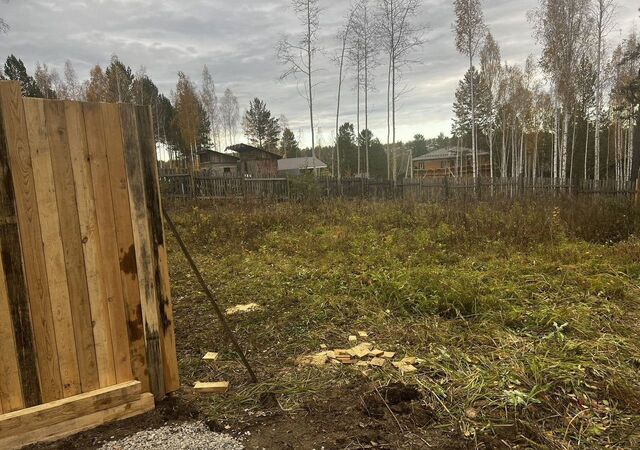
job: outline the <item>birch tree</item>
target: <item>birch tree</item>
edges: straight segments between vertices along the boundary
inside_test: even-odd
[[[319,49],[317,48],[320,11],[319,0],[292,0],[292,7],[304,30],[299,38],[295,40],[285,37],[279,43],[277,49],[277,56],[281,63],[287,67],[280,79],[284,79],[293,76],[299,81],[299,77],[304,78],[304,91],[299,91],[308,103],[310,123],[312,155],[315,159],[315,139],[313,99],[314,83],[314,58]],[[314,168],[314,173],[318,172]]]
[[[339,182],[341,179],[340,151],[339,126],[340,109],[342,86],[344,78],[343,75],[344,64],[348,41],[352,32],[353,20],[355,8],[351,7],[347,20],[343,28],[339,33],[339,39],[341,42],[341,52],[338,59],[339,63],[338,92],[337,90],[337,104],[335,130],[336,140],[335,148],[337,176]],[[359,167],[357,172],[360,173]],[[360,159],[359,154],[358,157]]]
[[[210,123],[213,143],[216,150],[220,150],[220,121],[219,102],[216,93],[214,80],[206,64],[204,65],[202,73],[202,83],[200,97]]]
[[[230,88],[226,88],[220,106],[221,123],[226,147],[234,144],[234,139],[237,133],[238,125],[240,118],[239,105],[237,97],[233,93]]]
[[[596,69],[597,73],[596,90],[595,132],[594,169],[594,181],[600,181],[600,158],[601,122],[603,98],[603,68],[603,63],[606,53],[606,38],[613,25],[613,17],[615,10],[614,0],[594,0],[591,6],[591,13],[595,20],[596,40]]]
[[[424,27],[413,23],[418,14],[421,4],[421,0],[378,0],[378,34],[380,41],[380,46],[386,54],[388,62],[387,81],[387,151],[391,153],[392,165],[392,178],[396,184],[398,175],[397,164],[396,133],[396,109],[398,97],[400,96],[399,85],[403,68],[417,61],[410,59],[411,53],[424,43],[423,36]]]
[[[489,96],[488,101],[489,103],[487,113],[490,116],[485,119],[485,128],[489,144],[490,162],[490,177],[494,178],[494,137],[497,119],[497,102],[500,78],[502,72],[500,48],[490,32],[488,33],[483,47],[480,53],[481,65],[481,78],[486,87]]]
[[[454,7],[456,19],[454,27],[456,35],[456,47],[459,52],[465,55],[469,58],[469,69],[472,70],[474,58],[480,49],[484,40],[486,33],[486,29],[480,0],[454,0]],[[478,175],[478,167],[477,144],[475,87],[473,81],[473,79],[470,88],[471,118],[472,150],[473,175],[475,179]]]
[[[373,80],[374,70],[377,64],[378,48],[375,44],[377,32],[377,28],[373,18],[369,0],[360,0],[356,8],[355,14],[353,18],[353,26],[354,44],[357,49],[360,60],[358,66],[358,89],[363,85],[364,95],[364,118],[365,120],[364,129],[368,131],[369,107],[369,96],[371,91],[374,87]],[[365,176],[369,178],[369,162],[370,140],[366,139],[363,141],[365,154]],[[358,100],[358,112],[361,104]],[[358,129],[358,136],[362,130]],[[359,141],[358,148],[361,148]]]
[[[541,64],[546,73],[550,76],[555,88],[562,107],[563,118],[561,126],[562,134],[559,145],[558,166],[558,177],[561,181],[565,181],[567,177],[568,143],[571,113],[571,109],[575,102],[576,90],[576,84],[575,73],[579,62],[588,46],[588,36],[591,24],[589,14],[589,0],[541,0],[539,9],[534,13],[536,32],[536,37],[543,47]]]

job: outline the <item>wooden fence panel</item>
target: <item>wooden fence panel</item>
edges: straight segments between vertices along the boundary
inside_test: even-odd
[[[104,277],[113,350],[113,356],[116,382],[121,383],[132,380],[132,376],[128,334],[126,324],[126,314],[120,274],[120,269],[112,195],[109,168],[107,158],[106,133],[102,113],[103,104],[85,103],[83,106],[92,179],[96,208],[96,213],[101,253],[103,261],[102,270]]]
[[[149,390],[149,380],[145,370],[147,365],[138,274],[128,190],[119,108],[117,104],[104,104],[101,109],[106,129],[110,131],[105,135],[110,176],[115,223],[121,273],[121,278],[126,306],[127,320],[130,344],[130,356],[132,369],[134,377],[142,383],[142,388],[145,393]]]
[[[45,103],[45,115],[49,138],[57,204],[60,216],[65,218],[65,222],[61,229],[61,233],[74,330],[80,380],[82,393],[99,388],[99,381],[89,295],[86,274],[75,187],[69,144],[64,101],[50,101]]]
[[[158,399],[179,387],[171,295],[161,209],[151,110],[146,107],[22,98],[18,82],[0,82],[0,425],[0,442],[13,447],[38,439],[69,434],[82,421],[82,428],[144,411],[154,404],[147,392],[151,391]],[[33,430],[16,436],[7,424],[16,413]],[[70,406],[62,422],[64,429],[49,425],[57,404]],[[107,407],[98,399],[105,388],[119,393]],[[87,406],[82,412],[75,408],[81,403]],[[109,415],[100,414],[101,409],[109,410]]]
[[[115,373],[114,356],[108,311],[107,298],[105,292],[99,234],[97,221],[89,153],[82,105],[77,102],[65,101],[65,110],[72,168],[74,180],[83,249],[84,262],[93,328],[97,366],[100,388],[115,383]]]
[[[22,260],[30,262],[24,266],[25,270],[30,309],[33,320],[33,333],[35,338],[40,390],[42,401],[47,402],[62,398],[62,387],[52,308],[49,293],[45,259],[35,186],[33,177],[31,156],[27,131],[27,122],[19,84],[3,84],[0,93],[0,102],[2,106],[2,118],[12,171],[16,205],[22,252]]]
[[[44,252],[45,266],[52,312],[60,376],[62,397],[56,396],[53,400],[79,394],[81,389],[68,284],[64,258],[64,253],[60,229],[60,219],[56,197],[50,146],[47,131],[43,99],[25,99],[24,104],[26,116],[34,184],[42,235],[33,237],[37,240],[34,245],[41,243]]]

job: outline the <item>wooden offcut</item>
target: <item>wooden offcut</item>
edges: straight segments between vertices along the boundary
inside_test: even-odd
[[[197,393],[206,394],[219,394],[226,393],[229,388],[229,383],[225,381],[221,381],[217,382],[195,382],[194,388]]]

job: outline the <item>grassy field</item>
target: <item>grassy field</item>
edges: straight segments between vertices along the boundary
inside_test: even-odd
[[[175,242],[170,238],[170,263],[182,384],[225,378],[233,384],[229,395],[202,399],[185,390],[180,397],[215,425],[249,431],[248,448],[491,448],[640,448],[640,213],[624,203],[583,201],[448,205],[337,202],[316,204],[169,205],[175,221],[223,307],[252,302],[262,305],[262,310],[229,317],[262,382],[251,386]],[[322,343],[333,349],[348,347],[347,337],[364,329],[379,348],[424,359],[416,374],[402,375],[393,367],[365,371],[352,366],[307,367],[297,364],[298,357],[318,352]],[[418,393],[392,403],[387,394],[399,386],[415,387]],[[220,351],[221,362],[208,366],[200,360],[205,351]]]

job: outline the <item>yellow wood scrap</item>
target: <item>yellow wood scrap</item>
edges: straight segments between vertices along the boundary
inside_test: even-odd
[[[207,352],[202,359],[206,361],[216,361],[218,358],[218,353],[216,352]]]
[[[212,393],[219,394],[226,393],[229,388],[229,383],[225,381],[219,382],[195,382],[194,388],[197,393]]]
[[[261,310],[262,308],[261,306],[255,303],[248,303],[250,304],[240,305],[235,306],[227,309],[226,312],[227,315],[231,315],[241,313],[251,312]]]
[[[369,363],[370,365],[378,367],[382,367],[386,364],[386,360],[382,358],[374,357]]]

